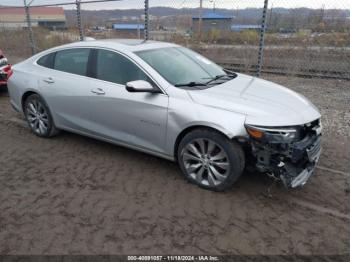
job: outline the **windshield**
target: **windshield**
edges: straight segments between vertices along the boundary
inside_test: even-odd
[[[152,67],[169,82],[175,86],[196,85],[204,84],[211,80],[215,79],[218,76],[226,75],[225,71],[219,66],[195,52],[183,47],[172,47],[170,48],[155,49],[137,52],[135,53]]]

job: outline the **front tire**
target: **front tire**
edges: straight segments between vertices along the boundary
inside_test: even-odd
[[[179,145],[177,155],[180,167],[187,180],[203,188],[215,191],[224,191],[232,187],[232,186],[242,174],[245,164],[245,159],[243,149],[234,141],[232,141],[218,132],[208,129],[197,129],[185,135]]]
[[[37,94],[33,94],[26,99],[24,103],[24,111],[25,117],[29,126],[34,134],[40,137],[48,138],[56,135],[59,131],[55,126],[49,109],[44,100]]]

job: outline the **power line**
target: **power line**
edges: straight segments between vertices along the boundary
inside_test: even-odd
[[[77,3],[75,2],[65,2],[63,3],[46,4],[34,5],[29,6],[32,7],[46,7],[55,6],[70,5],[74,5]],[[124,0],[92,0],[90,1],[82,1],[79,3],[84,4],[94,3],[109,2],[119,2]],[[24,8],[24,6],[0,6],[0,9],[13,8]]]

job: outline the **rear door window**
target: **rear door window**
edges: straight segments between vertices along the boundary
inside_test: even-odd
[[[79,75],[86,76],[90,51],[90,49],[84,48],[75,48],[77,49],[72,49],[59,51],[56,53],[54,65],[54,69],[61,71]]]
[[[55,53],[51,53],[44,56],[40,58],[37,62],[37,64],[42,66],[45,67],[49,68],[53,68],[54,64],[54,62],[55,54],[57,53],[53,52]]]

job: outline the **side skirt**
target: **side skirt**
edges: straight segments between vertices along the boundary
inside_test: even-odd
[[[80,135],[81,135],[92,138],[98,140],[110,143],[116,145],[121,146],[138,151],[162,158],[175,162],[175,160],[174,156],[172,156],[162,153],[154,151],[144,148],[136,146],[120,141],[113,140],[109,139],[99,136],[91,134],[86,132],[65,127],[56,127],[59,129],[73,133]]]

